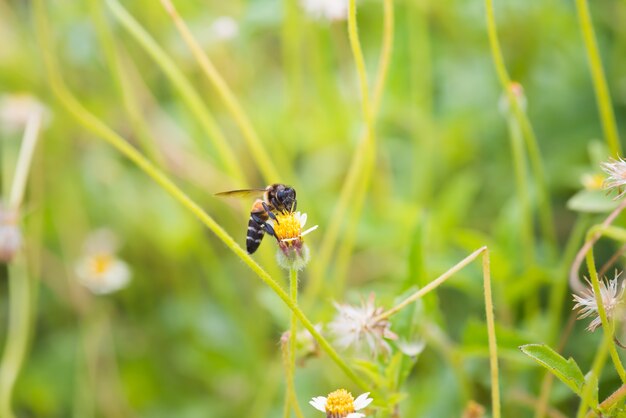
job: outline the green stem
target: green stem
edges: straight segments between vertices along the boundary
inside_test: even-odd
[[[292,312],[288,346],[288,357],[286,365],[287,383],[286,381],[287,391],[286,403],[287,402],[292,405],[295,413],[298,418],[303,418],[303,414],[298,402],[295,387],[296,340],[297,334],[297,323],[298,321],[296,316]],[[298,271],[294,269],[290,269],[289,280],[290,292],[290,296],[293,302],[297,304],[298,292]]]
[[[587,266],[599,315],[602,325],[604,333],[609,335],[608,337],[612,342],[613,338],[613,327],[607,316],[602,295],[598,276],[595,265],[595,261],[592,246],[586,256]],[[626,373],[620,359],[615,345],[611,343],[609,349],[610,354],[615,368],[623,384],[626,383]],[[587,241],[591,240],[595,234],[592,228],[587,235]]]
[[[370,106],[368,98],[367,77],[362,53],[359,40],[356,19],[356,7],[353,0],[351,1],[348,19],[348,25],[350,42],[359,77],[362,99],[363,115],[366,122],[366,131],[360,142],[350,166],[346,179],[342,187],[337,204],[330,219],[330,223],[322,240],[318,261],[312,265],[312,269],[309,287],[304,302],[305,307],[310,306],[316,299],[322,287],[323,281],[335,250],[343,221],[349,205],[353,202],[353,210],[348,222],[354,224],[358,222],[366,191],[370,181],[375,157],[374,117],[378,112],[382,98],[393,46],[394,20],[393,2],[389,0],[384,0],[384,22],[382,47],[377,77],[372,102],[372,113],[370,113]],[[355,193],[364,197],[355,199]],[[349,225],[348,230],[357,228]]]
[[[146,154],[155,162],[162,163],[162,159],[155,142],[152,137],[138,105],[137,97],[135,96],[133,83],[125,72],[120,61],[119,51],[107,20],[101,2],[94,0],[90,0],[90,6],[95,27],[108,67],[112,75],[113,79],[118,95],[121,99],[125,110],[127,114],[139,143]]]
[[[556,247],[556,234],[552,215],[552,211],[549,192],[537,139],[526,113],[524,112],[510,87],[511,83],[504,61],[497,34],[497,30],[493,8],[493,0],[485,0],[487,25],[488,36],[495,69],[502,87],[513,110],[513,114],[517,120],[524,136],[528,150],[530,163],[538,189],[539,197],[539,212],[540,222],[546,241],[551,244],[552,249]]]
[[[267,184],[273,183],[282,180],[277,170],[245,111],[228,85],[202,48],[198,43],[184,21],[179,15],[174,6],[170,0],[160,0],[164,7],[170,15],[183,39],[190,49],[206,76],[215,88],[239,127],[248,146],[251,154],[262,174]]]
[[[8,301],[9,319],[6,338],[6,344],[0,364],[0,417],[5,418],[14,418],[11,402],[15,384],[19,375],[27,349],[31,323],[31,296],[33,284],[28,276],[24,258],[20,258],[14,261],[9,267],[8,285],[9,289]]]
[[[516,186],[521,215],[520,223],[520,235],[523,247],[524,261],[525,266],[529,268],[534,265],[534,250],[535,246],[533,228],[533,220],[529,189],[527,184],[528,174],[526,168],[525,156],[523,144],[523,140],[520,127],[516,120],[512,116],[507,117],[512,152]]]
[[[368,151],[373,154],[369,156],[368,161],[360,174],[361,182],[357,188],[353,197],[353,207],[348,219],[348,224],[341,243],[337,252],[337,259],[335,273],[335,280],[332,282],[338,284],[333,287],[334,291],[334,295],[341,295],[347,279],[347,272],[358,228],[358,221],[363,208],[368,187],[372,178],[373,164],[375,158],[373,147]],[[374,116],[378,113],[389,65],[393,43],[393,31],[394,23],[393,4],[391,0],[384,0],[384,27],[383,44],[379,66],[379,71],[374,90],[372,105]]]
[[[601,411],[608,411],[626,398],[626,384],[624,384],[614,392],[601,403],[598,408]],[[588,413],[587,418],[593,417],[592,413]]]
[[[492,297],[490,269],[489,251],[485,246],[483,254],[483,264],[482,262],[484,291],[485,306],[489,346],[490,370],[491,376],[492,408],[493,418],[500,418],[501,414],[500,397],[498,363],[494,311]]]
[[[599,110],[604,135],[611,154],[615,158],[619,158],[622,154],[621,144],[612,106],[611,99],[596,40],[587,0],[576,0],[577,13],[581,29],[591,73],[597,103]]]
[[[585,379],[586,384],[584,385],[582,394],[581,395],[581,402],[576,417],[579,418],[584,418],[593,395],[593,390],[596,385],[592,383],[597,381],[601,373],[603,367],[606,361],[607,354],[608,354],[611,347],[615,347],[612,339],[609,333],[605,332],[602,339],[602,343],[596,353],[591,370],[588,374]],[[599,412],[594,406],[594,411]]]
[[[173,61],[147,32],[117,0],[105,0],[108,6],[121,25],[135,38],[140,45],[153,59],[169,78],[200,124],[214,145],[227,172],[237,181],[245,183],[245,177],[239,165],[238,160],[220,128],[198,94]]]
[[[607,237],[620,242],[626,242],[626,229],[619,227],[614,226],[594,225],[589,229],[588,234],[589,239],[597,234],[601,236]]]
[[[304,313],[291,299],[276,280],[272,277],[242,248],[233,239],[221,226],[159,169],[141,154],[120,136],[82,106],[64,85],[63,80],[59,77],[56,64],[49,41],[50,37],[44,7],[41,0],[35,0],[34,5],[38,39],[40,44],[49,78],[49,85],[59,101],[77,120],[96,135],[100,137],[132,162],[186,209],[196,217],[210,230],[269,287],[273,290],[276,294],[298,318],[303,325],[318,342],[320,346],[327,354],[351,380],[364,389],[368,389],[369,385],[356,374],[316,329]]]

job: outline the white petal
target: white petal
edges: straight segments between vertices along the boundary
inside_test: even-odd
[[[300,224],[301,228],[305,226],[307,219],[307,214],[305,213],[301,214],[300,215]]]
[[[370,393],[368,392],[357,397],[354,403],[355,410],[360,410],[368,406],[373,400],[373,399],[368,397]]]
[[[315,397],[308,403],[318,410],[322,412],[326,412],[325,406],[326,407],[327,398],[325,397],[319,396],[321,397]]]
[[[351,413],[347,415],[346,418],[361,418],[365,417],[365,415],[361,413]]]
[[[306,230],[299,235],[302,236],[306,235],[315,230],[318,228],[318,225],[316,225]]]
[[[401,352],[406,355],[411,357],[415,357],[423,351],[425,347],[425,340],[417,340],[412,342],[404,341],[398,341],[397,345]]]

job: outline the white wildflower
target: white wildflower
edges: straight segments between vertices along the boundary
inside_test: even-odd
[[[615,274],[615,278],[609,281],[605,280],[599,281],[601,298],[608,320],[612,319],[618,306],[623,303],[623,299],[625,287],[625,283],[618,284],[618,279],[620,274]],[[574,301],[578,303],[572,308],[579,311],[578,319],[588,318],[586,317],[595,316],[586,329],[593,332],[598,327],[602,325],[594,292],[591,283],[587,280],[589,286],[583,290],[582,295],[574,295]]]
[[[75,272],[80,283],[87,288],[94,294],[105,294],[114,292],[126,286],[130,280],[131,274],[129,267],[126,263],[115,255],[118,246],[116,236],[110,231],[105,229],[96,231],[89,236],[85,243],[84,254],[82,258],[78,261],[75,267]]]
[[[372,292],[367,302],[362,301],[361,306],[344,305],[336,304],[338,313],[334,320],[329,324],[329,328],[336,338],[337,344],[343,349],[353,346],[358,350],[362,350],[366,344],[372,354],[377,355],[380,349],[388,353],[392,350],[385,339],[397,339],[397,337],[390,329],[390,322],[386,319],[378,319],[378,316],[385,310],[381,307],[375,307],[375,296]]]
[[[325,412],[327,418],[361,418],[366,416],[362,413],[355,412],[363,409],[369,405],[374,399],[369,398],[369,392],[363,394],[354,399],[351,394],[344,389],[340,389],[331,393],[326,397],[321,396],[315,397],[308,403],[321,412]]]
[[[303,237],[316,229],[317,225],[303,231],[307,218],[306,213],[294,212],[289,212],[276,215],[276,220],[269,220],[268,222],[274,230],[274,234],[278,242],[279,250],[277,253],[277,259],[280,266],[286,269],[293,269],[300,270],[304,268],[310,259],[309,249],[304,243]]]
[[[602,162],[600,165],[603,170],[608,176],[602,185],[606,189],[618,189],[618,195],[614,198],[617,199],[623,197],[626,192],[624,188],[626,185],[626,161],[621,158],[615,159],[610,158],[608,162]]]

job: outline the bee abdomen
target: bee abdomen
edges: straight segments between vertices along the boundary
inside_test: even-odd
[[[246,246],[248,254],[253,254],[258,248],[263,238],[265,231],[262,226],[251,217],[249,220],[246,241]]]

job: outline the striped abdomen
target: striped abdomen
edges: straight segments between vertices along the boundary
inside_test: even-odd
[[[262,205],[262,200],[257,200],[253,206],[248,223],[248,226],[246,240],[246,249],[249,254],[253,254],[258,248],[265,234],[265,230],[262,223],[270,219]]]

